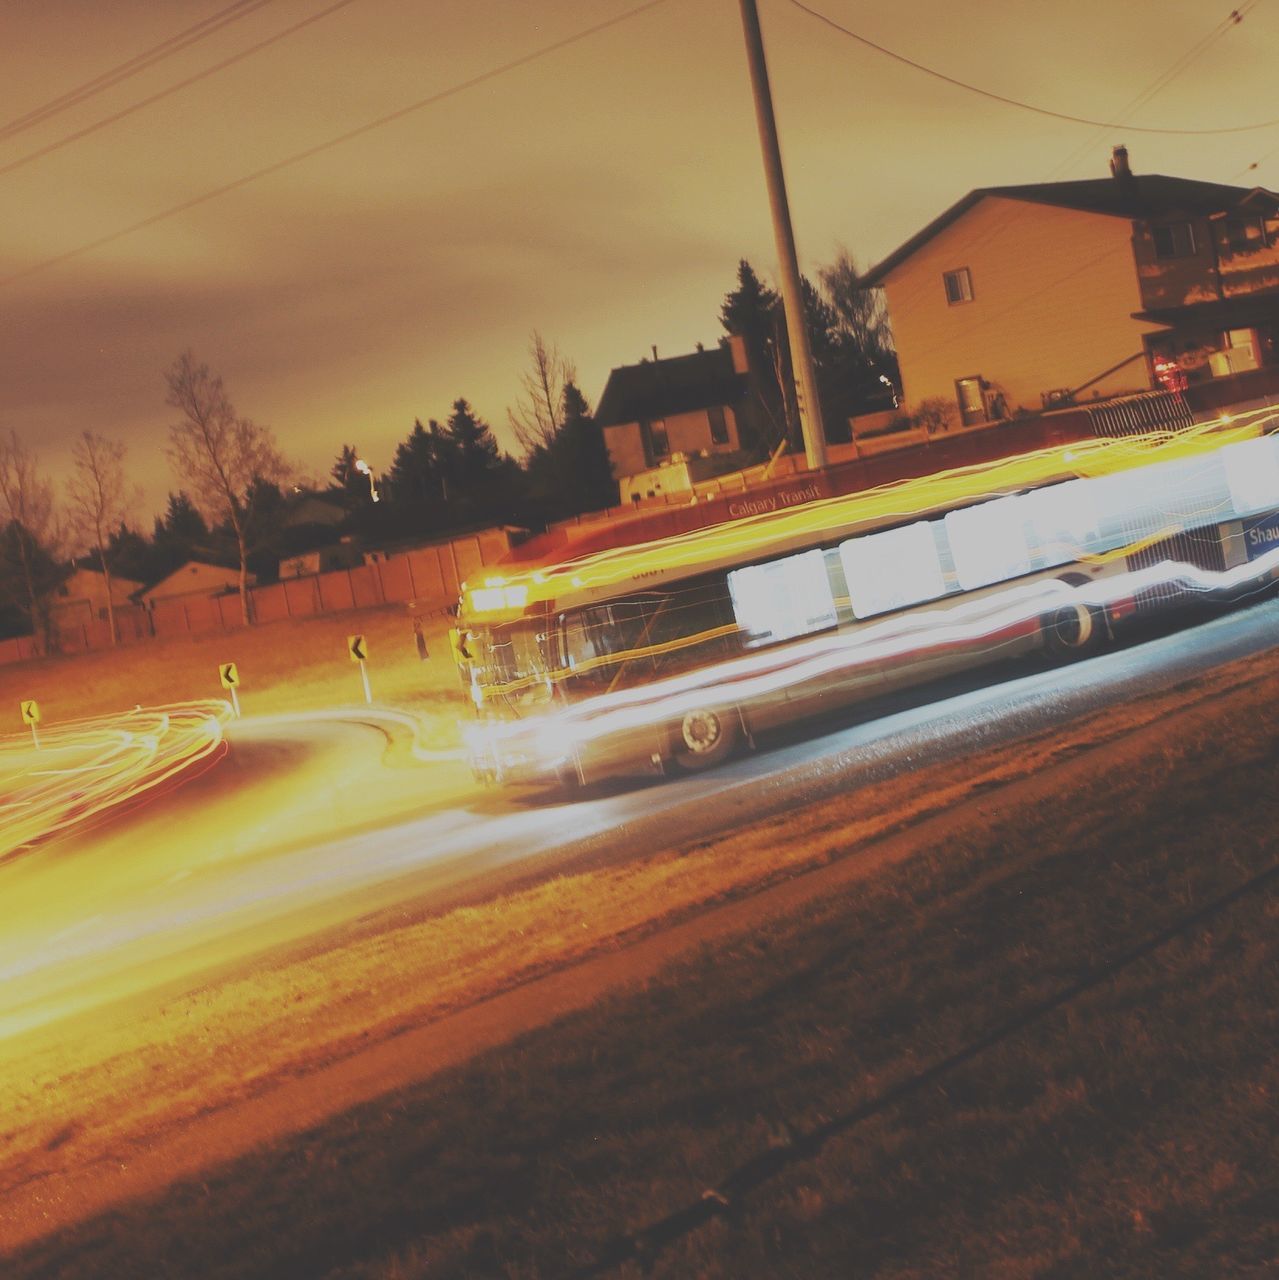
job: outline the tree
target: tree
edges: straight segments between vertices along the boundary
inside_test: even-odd
[[[832,390],[839,400],[840,421],[881,408],[895,408],[900,387],[900,373],[882,290],[861,287],[855,261],[846,249],[841,249],[834,263],[818,271],[819,279],[834,318],[834,349],[831,360]]]
[[[169,494],[165,513],[155,520],[155,536],[157,540],[162,538],[184,544],[188,552],[207,543],[209,535],[208,524],[185,490]]]
[[[776,292],[762,283],[749,262],[743,258],[738,263],[737,287],[724,297],[720,311],[721,323],[728,334],[740,337],[746,345],[749,392],[753,413],[739,416],[739,429],[745,451],[756,457],[764,457],[785,438],[798,436],[798,420],[789,375],[789,361],[781,299]]]
[[[40,475],[34,455],[19,441],[16,431],[11,431],[9,437],[0,441],[0,514],[5,518],[3,560],[0,586],[30,627],[32,635],[47,647],[50,640],[49,596],[57,580],[56,562],[59,558],[61,535],[58,525],[52,485]]]
[[[819,269],[818,277],[837,319],[839,332],[867,361],[883,366],[880,372],[896,371],[896,357],[886,305],[882,290],[862,287],[859,283],[859,274],[855,261],[847,249],[841,248],[833,264]]]
[[[480,521],[510,512],[519,499],[522,474],[513,459],[502,454],[490,426],[475,414],[466,398],[458,398],[444,428],[453,478],[451,489],[455,510],[466,523]]]
[[[423,533],[441,528],[446,524],[451,489],[456,483],[455,452],[445,430],[435,418],[426,427],[417,419],[408,437],[397,446],[387,478],[386,488],[394,515],[394,523],[404,532]]]
[[[528,350],[532,367],[521,376],[522,392],[514,408],[508,408],[508,420],[517,441],[527,455],[538,447],[547,448],[559,433],[564,421],[563,406],[565,388],[576,381],[576,369],[553,344],[548,345],[538,331],[533,330]]]
[[[86,430],[73,446],[73,474],[67,485],[67,496],[72,526],[78,539],[87,543],[95,554],[104,579],[106,593],[108,622],[112,645],[118,642],[112,591],[111,565],[108,550],[112,526],[122,525],[126,512],[125,448],[123,444]]]
[[[548,444],[534,448],[525,462],[533,497],[551,517],[561,517],[604,508],[617,503],[617,489],[602,431],[591,416],[589,404],[573,381],[565,385],[561,397],[560,412],[561,426]]]
[[[168,455],[175,470],[191,486],[194,500],[210,523],[226,522],[234,536],[239,560],[239,591],[245,625],[253,622],[248,586],[248,559],[257,533],[254,500],[287,479],[290,470],[268,428],[237,415],[220,378],[188,350],[177,360],[165,376],[168,393],[166,403],[180,412],[183,420],[171,426]]]

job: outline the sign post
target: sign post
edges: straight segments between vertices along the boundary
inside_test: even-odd
[[[223,687],[230,691],[234,713],[238,720],[241,714],[237,691],[240,681],[237,665],[233,662],[219,664],[218,668],[220,681]]]
[[[347,646],[350,659],[359,664],[366,704],[371,704],[372,700],[370,682],[367,670],[368,647],[365,637],[361,634],[347,636]]]
[[[34,746],[38,750],[40,746],[38,726],[42,718],[37,700],[21,700],[20,705],[22,721],[30,727]]]

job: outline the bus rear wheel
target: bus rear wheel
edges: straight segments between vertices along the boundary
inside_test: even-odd
[[[672,729],[671,758],[677,768],[685,772],[695,772],[713,767],[732,755],[741,737],[740,720],[736,712],[707,708],[688,711]]]
[[[1100,650],[1106,638],[1106,624],[1101,609],[1080,602],[1059,607],[1041,620],[1045,649],[1052,657],[1061,659],[1085,656]]]

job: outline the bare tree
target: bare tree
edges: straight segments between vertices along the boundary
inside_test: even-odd
[[[529,347],[530,369],[521,376],[522,393],[513,409],[508,409],[508,421],[521,448],[527,453],[549,447],[563,426],[563,400],[565,385],[576,382],[576,367],[561,354],[554,344],[547,344],[536,329],[531,335]]]
[[[33,635],[47,647],[51,635],[48,607],[53,564],[59,556],[61,537],[58,525],[52,484],[40,475],[35,457],[20,441],[12,429],[7,439],[0,437],[0,495],[6,527],[6,541],[13,554],[13,565],[18,577],[17,589],[10,592],[30,623]]]
[[[166,375],[167,404],[181,412],[183,420],[171,426],[168,453],[171,464],[210,523],[227,522],[235,536],[239,560],[239,588],[244,624],[253,622],[248,586],[248,568],[255,501],[267,487],[282,484],[291,472],[269,428],[237,415],[220,378],[189,351],[180,356]]]
[[[863,287],[859,282],[859,273],[855,260],[846,248],[841,247],[833,263],[819,270],[818,274],[830,305],[835,312],[840,330],[851,339],[862,356],[873,362],[896,365],[891,328],[883,290]]]
[[[103,575],[106,593],[108,621],[112,645],[118,642],[111,573],[107,555],[107,545],[111,531],[119,527],[127,514],[126,485],[124,466],[125,445],[86,430],[73,446],[74,474],[66,485],[71,526],[81,543],[88,543],[96,553]]]

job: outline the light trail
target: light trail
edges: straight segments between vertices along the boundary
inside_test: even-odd
[[[602,596],[624,583],[644,588],[687,572],[701,572],[754,556],[782,554],[793,547],[811,545],[814,537],[847,537],[883,523],[918,518],[964,503],[971,504],[1068,479],[1094,479],[1154,464],[1204,456],[1263,434],[1278,416],[1271,407],[1172,431],[1151,431],[1134,437],[1089,439],[883,485],[876,488],[708,526],[668,538],[599,551],[567,562],[504,575],[486,574],[479,584],[464,583],[465,610],[475,621],[494,622],[519,619],[532,604],[568,596],[583,600],[596,591]]]
[[[596,740],[651,728],[708,705],[744,705],[773,696],[795,696],[798,690],[865,672],[868,678],[903,661],[923,663],[943,655],[976,650],[990,652],[1039,631],[1042,617],[1055,608],[1085,606],[1099,610],[1129,600],[1136,593],[1172,587],[1191,595],[1231,597],[1261,590],[1279,575],[1279,549],[1227,571],[1209,571],[1188,563],[1166,561],[1146,569],[1100,577],[1081,587],[1052,578],[1007,587],[947,606],[918,610],[841,633],[828,633],[780,648],[728,659],[684,674],[592,697],[589,701],[541,713],[534,720],[486,721],[465,725],[463,731],[473,751],[484,757],[501,743],[543,760],[560,760]]]
[[[27,734],[0,736],[0,861],[72,827],[84,824],[119,806],[136,801],[226,750],[222,729],[231,717],[231,707],[221,699],[137,709],[121,715],[83,719],[41,728],[39,748]]]

